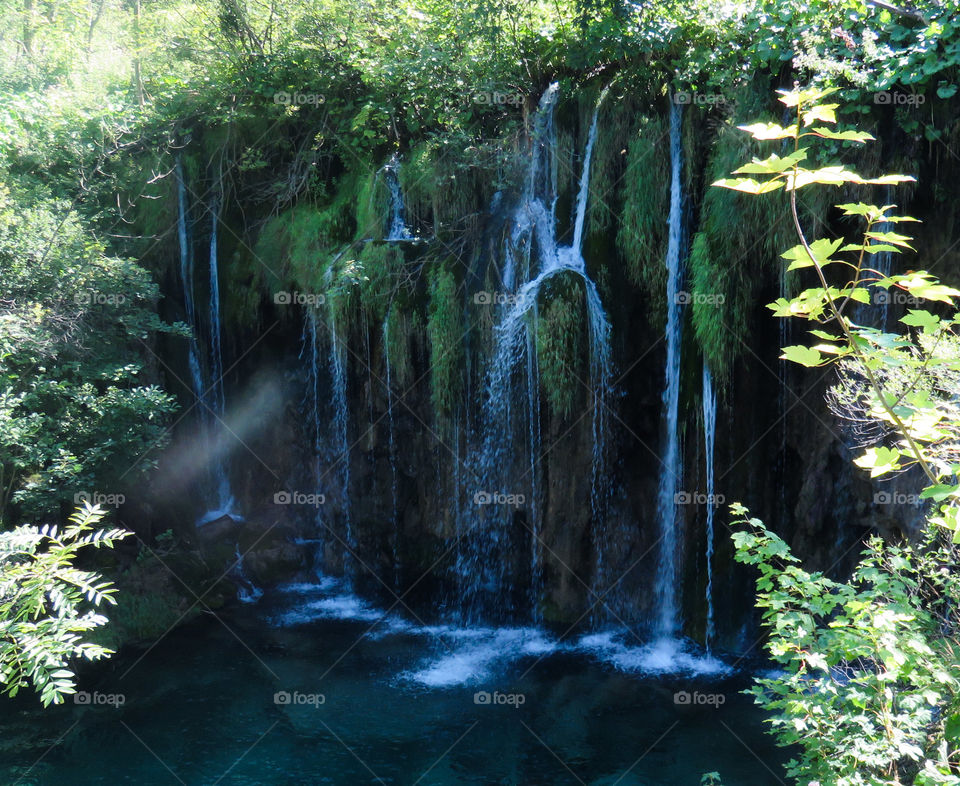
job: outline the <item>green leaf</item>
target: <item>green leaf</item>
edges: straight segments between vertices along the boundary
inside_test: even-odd
[[[911,176],[899,175],[893,174],[895,175],[887,175],[876,178],[864,179],[861,181],[865,184],[880,185],[897,185],[906,182],[914,182],[915,178]]]
[[[801,136],[813,135],[832,140],[849,141],[859,143],[863,143],[876,139],[871,134],[854,130],[838,131],[823,127],[818,126],[811,129]]]
[[[887,244],[849,244],[844,246],[839,250],[842,252],[852,251],[856,252],[863,251],[872,254],[883,252],[902,253],[901,249]]]
[[[865,233],[865,237],[887,244],[892,244],[904,248],[915,250],[907,241],[911,240],[914,238],[891,231],[871,231]]]
[[[856,459],[854,463],[861,468],[870,470],[871,477],[878,477],[898,469],[901,452],[895,448],[889,448],[882,446],[868,448],[863,455]]]
[[[808,111],[802,112],[803,125],[806,127],[817,121],[831,123],[836,123],[836,117],[835,111],[839,106],[839,104],[822,104],[811,107]]]
[[[956,289],[940,284],[928,274],[917,273],[915,274],[894,276],[890,277],[891,282],[908,291],[912,295],[929,300],[948,303],[952,302],[953,298],[960,297],[960,292]]]
[[[925,488],[920,494],[921,499],[931,499],[936,502],[940,502],[952,496],[957,496],[960,491],[960,486],[945,484],[939,484]]]
[[[778,174],[792,167],[800,161],[806,158],[807,148],[802,148],[787,156],[783,157],[774,154],[763,160],[754,158],[751,163],[734,170],[733,174]]]
[[[734,179],[722,179],[716,181],[711,185],[753,194],[760,194],[772,191],[777,190],[783,187],[784,183],[778,180],[772,180],[761,183],[749,178],[738,178]]]
[[[863,178],[856,173],[841,166],[831,166],[813,170],[801,170],[795,174],[787,174],[787,189],[792,191],[814,183],[826,185],[841,185],[846,182],[863,183]]]
[[[821,355],[821,353],[816,349],[798,345],[783,347],[781,358],[808,367],[816,367],[822,365],[824,359]]]
[[[754,123],[754,124],[743,126],[738,126],[739,129],[748,132],[757,140],[772,140],[796,137],[798,130],[797,124],[785,128],[779,125],[770,123]]]
[[[825,97],[836,92],[840,88],[822,88],[811,87],[807,88],[796,88],[792,90],[776,90],[780,94],[779,101],[788,107],[794,107],[800,104],[813,104]]]
[[[878,220],[882,213],[881,208],[871,204],[861,202],[857,203],[845,203],[834,206],[843,211],[844,216],[858,215],[868,217],[876,217]]]
[[[906,325],[914,327],[920,327],[926,331],[931,331],[937,327],[940,323],[940,317],[933,314],[925,310],[913,309],[909,309],[908,314],[900,318],[899,321]]]
[[[809,253],[803,245],[797,245],[780,255],[785,259],[792,260],[788,268],[790,270],[813,267],[814,263],[811,257],[811,253],[820,267],[838,261],[831,258],[832,254],[836,252],[843,241],[842,237],[832,241],[827,238],[820,238],[809,244]]]

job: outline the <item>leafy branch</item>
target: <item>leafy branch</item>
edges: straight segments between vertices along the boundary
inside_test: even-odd
[[[753,160],[733,172],[740,177],[720,179],[713,185],[757,195],[786,189],[798,244],[781,255],[789,262],[787,270],[813,268],[819,286],[805,289],[793,298],[781,298],[769,306],[777,317],[798,317],[823,326],[835,326],[839,334],[816,327],[809,332],[819,341],[812,346],[784,346],[782,358],[812,368],[838,363],[850,380],[852,371],[866,382],[864,410],[896,435],[893,445],[876,444],[867,448],[855,462],[876,478],[915,465],[923,471],[928,483],[923,496],[944,503],[938,520],[960,540],[958,465],[953,462],[957,434],[949,425],[952,395],[922,382],[935,376],[933,366],[959,367],[956,354],[933,351],[942,338],[955,339],[956,314],[948,319],[923,309],[911,309],[900,321],[909,329],[901,335],[858,324],[847,311],[848,303],[870,304],[875,290],[899,291],[915,303],[924,300],[955,306],[960,291],[944,285],[926,271],[888,275],[865,265],[870,255],[913,250],[910,237],[888,227],[917,220],[890,212],[897,206],[853,202],[836,205],[844,217],[859,218],[864,224],[861,240],[848,244],[843,237],[810,239],[801,225],[797,207],[797,190],[814,184],[833,186],[895,186],[914,179],[897,173],[867,179],[843,164],[806,168],[811,149],[805,141],[827,140],[863,144],[874,139],[869,133],[857,130],[835,130],[837,104],[822,102],[834,89],[797,88],[781,92],[779,101],[796,112],[796,121],[786,127],[771,123],[757,123],[739,127],[760,141],[793,141],[792,153]],[[830,283],[826,268],[849,271],[843,284]],[[908,373],[915,374],[912,382],[903,384]]]
[[[112,654],[111,650],[84,640],[84,634],[107,623],[107,618],[96,611],[103,603],[115,604],[113,586],[96,572],[80,570],[73,566],[76,555],[84,548],[109,548],[130,533],[118,528],[96,528],[106,513],[98,507],[86,505],[71,516],[66,528],[25,526],[0,534],[0,690],[13,697],[28,684],[37,691],[44,705],[62,703],[64,696],[75,692],[75,676],[69,664],[74,657],[96,660]]]

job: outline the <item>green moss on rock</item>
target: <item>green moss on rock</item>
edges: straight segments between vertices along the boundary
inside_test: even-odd
[[[563,282],[551,287],[546,304],[540,308],[537,321],[536,338],[537,355],[541,388],[553,413],[561,418],[566,419],[574,412],[581,399],[583,384],[584,308],[582,287],[572,282]]]
[[[669,156],[665,155],[668,133],[667,123],[663,118],[643,117],[629,145],[621,198],[623,206],[620,226],[617,236],[617,245],[625,261],[627,275],[631,281],[644,289],[649,297],[651,321],[658,330],[665,319],[666,270],[663,262],[666,253],[667,237],[667,217],[669,213]]]
[[[431,369],[431,395],[434,411],[439,415],[448,416],[453,413],[462,396],[463,382],[464,354],[462,309],[455,277],[447,266],[441,265],[432,269],[430,277],[430,298],[427,328],[430,347]]]

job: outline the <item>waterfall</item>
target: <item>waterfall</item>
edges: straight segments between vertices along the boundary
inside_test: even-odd
[[[177,230],[179,246],[180,270],[186,319],[187,323],[191,329],[191,333],[188,344],[188,363],[194,396],[198,402],[204,397],[204,386],[197,335],[198,324],[196,318],[193,287],[193,278],[194,274],[192,244],[189,232],[187,191],[181,155],[177,155],[175,165],[177,188],[177,203],[178,207]],[[201,416],[205,418],[207,414],[203,407]]]
[[[504,254],[502,281],[512,289],[494,332],[495,347],[488,371],[483,422],[482,474],[487,494],[519,494],[522,489],[504,486],[511,483],[514,417],[525,417],[529,470],[523,491],[531,494],[526,510],[530,518],[532,590],[535,594],[542,575],[542,551],[537,540],[540,534],[537,469],[540,456],[539,378],[535,341],[537,296],[545,283],[562,273],[570,273],[583,282],[589,330],[591,406],[593,437],[591,501],[596,526],[601,526],[606,499],[607,412],[611,386],[610,325],[596,286],[588,274],[581,249],[589,186],[590,161],[597,132],[597,114],[606,90],[601,95],[593,114],[581,172],[572,246],[558,246],[555,233],[556,173],[553,162],[556,137],[553,119],[558,87],[553,83],[542,96],[534,125],[530,166]],[[510,514],[505,505],[489,505],[488,510],[477,514],[486,525],[481,535],[485,541],[472,550],[464,568],[472,574],[471,586],[506,592]],[[514,406],[516,371],[525,367],[525,406]],[[537,276],[529,278],[536,263]]]
[[[307,307],[304,313],[304,327],[301,339],[301,361],[306,353],[309,359],[308,372],[308,386],[306,398],[311,415],[314,493],[323,494],[322,481],[323,473],[321,460],[323,453],[323,430],[321,414],[320,371],[320,352],[316,309]],[[326,541],[325,525],[321,506],[316,506],[314,516],[314,529],[317,541],[317,546],[314,557],[314,566],[317,572],[322,572],[323,547]]]
[[[706,570],[706,609],[705,648],[710,651],[714,635],[713,570],[712,563],[714,548],[715,480],[715,468],[714,464],[715,448],[717,400],[709,367],[704,361],[703,370],[702,397],[705,460],[706,470],[706,550],[705,554]]]
[[[891,274],[893,265],[892,251],[885,250],[871,256],[871,265],[881,276],[886,277]],[[889,310],[889,296],[897,292],[896,288],[891,288],[884,292],[885,296],[880,304],[878,323],[877,327],[883,332],[887,329]],[[888,185],[883,188],[883,200],[885,205],[891,204],[893,197],[892,187]],[[886,221],[879,225],[876,231],[883,232],[890,232],[895,230],[895,226],[892,222]]]
[[[395,428],[393,406],[392,381],[389,345],[389,329],[390,312],[389,309],[382,325],[382,341],[385,370],[385,377],[387,396],[388,439],[391,474],[392,525],[393,529],[392,542],[392,551],[395,587],[399,587],[400,569],[399,543],[400,537],[400,523],[398,509],[398,480],[395,441]]]
[[[789,515],[787,496],[787,460],[788,412],[787,397],[790,381],[790,363],[778,360],[777,365],[778,384],[778,400],[779,446],[776,475],[778,491],[778,519],[782,526],[786,525]],[[792,319],[780,318],[779,323],[779,347],[785,347],[791,345]],[[781,298],[790,299],[788,282],[787,263],[780,262],[780,282],[779,293]]]
[[[538,464],[542,450],[541,445],[539,381],[539,369],[535,346],[537,326],[537,307],[535,301],[531,308],[531,318],[526,330],[526,366],[528,437],[529,468],[531,495],[528,506],[530,514],[531,540],[531,595],[530,602],[534,621],[540,621],[540,600],[543,590],[543,551],[541,543],[542,531],[539,515],[539,498],[540,490]]]
[[[175,174],[177,186],[177,230],[181,279],[186,320],[192,330],[188,345],[188,363],[193,394],[200,405],[199,419],[202,433],[206,436],[208,454],[213,465],[211,469],[211,479],[216,495],[215,507],[203,514],[197,522],[198,526],[232,512],[234,502],[225,466],[220,459],[221,451],[218,447],[221,420],[224,416],[225,404],[222,376],[221,328],[218,265],[218,232],[221,195],[216,193],[211,204],[212,221],[209,248],[209,273],[210,293],[208,319],[210,340],[209,363],[210,383],[208,387],[205,383],[200,347],[197,337],[199,325],[194,294],[194,261],[188,214],[187,190],[182,158],[179,154],[175,162]]]
[[[235,544],[235,551],[236,560],[230,572],[234,581],[237,586],[237,596],[238,600],[244,603],[256,603],[264,595],[263,590],[254,584],[246,572],[244,565],[244,558],[240,551],[239,544]]]
[[[356,546],[352,524],[350,498],[350,448],[348,440],[348,420],[346,374],[343,351],[339,342],[333,306],[327,305],[326,326],[329,332],[326,358],[324,358],[324,342],[321,333],[323,316],[320,310],[310,307],[305,310],[301,344],[300,359],[308,364],[308,382],[304,403],[310,417],[313,457],[313,478],[315,493],[326,498],[330,487],[322,480],[329,474],[338,481],[344,522],[344,537],[341,541],[328,539],[327,532],[333,532],[323,506],[317,506],[314,515],[317,548],[315,558],[315,568],[319,573],[323,571],[324,544],[335,544],[344,551],[344,566],[348,574]]]
[[[210,370],[211,382],[209,392],[209,405],[214,417],[213,429],[219,431],[225,411],[225,399],[224,395],[221,340],[221,317],[218,268],[218,237],[222,192],[218,191],[214,195],[211,205],[211,231],[209,253],[210,294],[209,309],[210,335]],[[219,512],[224,515],[232,509],[233,501],[226,469],[218,459],[215,468]]]
[[[682,473],[678,426],[679,393],[681,364],[682,306],[679,295],[682,278],[683,229],[682,156],[682,105],[671,101],[670,120],[671,196],[670,203],[668,245],[666,257],[667,277],[667,317],[666,332],[667,354],[662,402],[665,427],[665,446],[662,452],[657,511],[660,528],[660,557],[656,582],[656,632],[660,638],[674,638],[682,628],[678,610],[677,573],[678,563],[677,500],[678,482]]]
[[[335,460],[340,466],[341,493],[347,548],[354,552],[356,547],[352,525],[350,494],[350,447],[348,439],[348,418],[347,381],[344,354],[338,335],[334,310],[331,304],[328,313],[328,326],[330,333],[330,352],[328,362],[332,388],[331,393],[331,402],[333,409],[331,428]],[[352,562],[348,553],[344,558],[347,565]]]
[[[558,94],[558,83],[552,83],[541,97],[535,117],[531,140],[531,155],[523,193],[519,204],[513,213],[513,225],[509,241],[505,244],[502,277],[503,288],[511,292],[515,291],[518,272],[523,276],[523,281],[529,280],[531,255],[534,236],[538,232],[541,247],[555,248],[555,210],[557,198],[556,173],[553,160],[556,144],[556,133],[554,121],[554,112]],[[523,270],[517,271],[517,253],[522,257]]]
[[[400,163],[395,154],[383,168],[386,183],[390,192],[390,218],[386,240],[390,241],[407,240],[412,240],[413,236],[408,230],[405,219],[405,208],[403,195],[398,174]]]

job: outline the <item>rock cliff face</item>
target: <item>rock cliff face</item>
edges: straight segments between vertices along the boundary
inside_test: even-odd
[[[391,188],[377,204],[380,227],[365,234],[357,219],[337,254],[312,250],[313,279],[290,273],[263,287],[248,270],[270,225],[247,223],[240,208],[222,214],[236,241],[223,236],[225,411],[218,450],[190,414],[182,421],[153,481],[152,526],[181,522],[185,531],[211,507],[208,478],[199,468],[212,456],[228,473],[236,517],[200,527],[198,540],[240,546],[249,579],[263,585],[313,569],[349,574],[362,592],[397,594],[419,614],[588,626],[614,620],[648,633],[664,588],[655,586],[663,552],[657,499],[666,439],[664,416],[666,239],[670,200],[666,107],[648,103],[638,123],[637,100],[615,95],[588,102],[594,117],[560,96],[553,106],[545,94],[537,108],[532,100],[515,172],[495,189],[491,177],[471,170],[426,183],[404,169],[404,156],[390,166]],[[763,305],[779,296],[782,285],[776,251],[786,247],[762,215],[747,212],[743,202],[711,202],[708,183],[723,164],[736,111],[717,116],[688,115],[683,124],[682,292],[677,433],[682,472],[676,481],[677,595],[684,634],[704,640],[707,608],[707,504],[717,504],[712,563],[716,642],[732,649],[744,646],[752,626],[749,577],[733,564],[724,504],[739,500],[784,534],[812,565],[842,573],[866,533],[909,534],[913,523],[852,468],[841,425],[823,403],[831,373],[784,370],[778,356],[784,333]],[[718,373],[714,499],[709,501],[701,395],[704,360]],[[521,317],[516,359],[493,383],[505,322],[526,284],[533,304]],[[589,309],[593,282],[609,326],[610,390],[596,389],[598,334]],[[920,240],[936,247],[944,207],[916,191],[909,211],[933,221]],[[178,377],[188,379],[186,349],[172,340],[161,350]],[[177,277],[166,280],[171,318],[182,318]],[[939,273],[948,280],[957,255],[946,247]],[[829,224],[830,211],[811,205],[810,223]],[[541,283],[535,281],[549,263],[560,266]],[[597,478],[598,440],[602,441],[602,478]],[[737,233],[754,233],[757,242],[740,243]],[[449,229],[457,210],[464,225]]]

